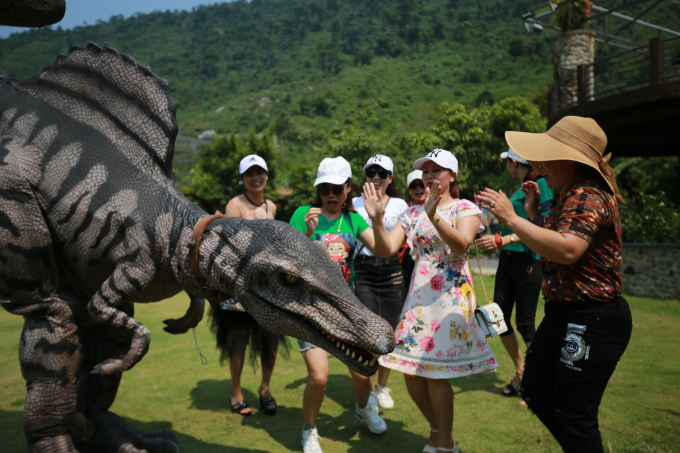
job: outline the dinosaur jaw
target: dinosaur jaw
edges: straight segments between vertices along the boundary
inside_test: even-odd
[[[244,307],[257,321],[261,325],[272,332],[295,337],[309,342],[333,355],[357,373],[367,376],[374,375],[378,369],[377,355],[382,355],[380,345],[376,346],[375,354],[364,349],[348,340],[343,340],[327,332],[315,321],[275,306],[259,296],[252,290],[245,289],[238,297]],[[264,317],[259,316],[263,309],[267,313]],[[369,314],[375,316],[372,312],[366,310]],[[384,343],[389,343],[389,339],[385,339]]]

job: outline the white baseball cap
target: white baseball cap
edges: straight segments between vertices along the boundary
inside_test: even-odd
[[[268,168],[263,158],[257,155],[249,155],[245,157],[241,160],[239,168],[239,172],[241,175],[247,171],[250,167],[255,166],[259,166],[268,172]]]
[[[365,165],[364,164],[363,170],[366,171],[370,167],[374,165],[380,166],[382,168],[388,171],[393,173],[393,163],[391,159],[385,155],[377,154],[369,159]]]
[[[347,179],[352,177],[351,164],[342,157],[338,157],[336,158],[327,158],[323,159],[318,168],[316,181],[314,182],[314,186],[324,183],[328,183],[336,185],[341,185],[345,183]]]
[[[510,148],[509,148],[507,152],[500,153],[500,157],[504,159],[508,158],[512,158],[513,159],[519,163],[526,165],[530,165],[530,162],[523,158],[519,156]]]
[[[420,170],[415,170],[413,171],[407,175],[407,187],[415,180],[419,179],[422,180],[422,171]]]
[[[446,168],[458,174],[458,162],[454,155],[449,151],[441,149],[435,149],[428,153],[425,157],[418,159],[414,162],[413,167],[416,170],[421,170],[426,162],[432,161],[441,167]]]

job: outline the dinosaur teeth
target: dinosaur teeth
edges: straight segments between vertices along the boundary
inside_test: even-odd
[[[355,354],[356,353],[352,352],[351,356],[354,360],[356,358]]]
[[[372,358],[369,364],[369,366],[374,366],[375,364],[375,358]]]
[[[346,355],[349,356],[350,356],[350,351],[348,348],[346,351]]]
[[[339,340],[336,345],[336,347],[341,348],[341,343]]]
[[[363,364],[363,356],[359,356],[358,360],[359,362],[359,363]]]

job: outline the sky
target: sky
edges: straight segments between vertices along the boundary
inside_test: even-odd
[[[121,14],[126,18],[138,12],[149,13],[155,10],[189,10],[193,7],[203,4],[221,3],[225,0],[117,0],[113,1],[107,0],[66,0],[66,15],[61,21],[53,27],[61,26],[64,30],[83,25],[85,20],[88,25],[95,24],[97,20],[108,21],[111,16]],[[0,38],[5,38],[9,35],[27,29],[21,28],[0,26]]]

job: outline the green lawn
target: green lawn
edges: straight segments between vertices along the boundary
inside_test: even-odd
[[[253,416],[244,418],[230,413],[228,405],[230,382],[227,369],[220,366],[212,335],[204,321],[196,330],[199,343],[209,361],[208,365],[201,365],[191,333],[177,337],[162,332],[162,319],[182,315],[188,304],[187,296],[182,294],[162,303],[137,306],[137,316],[152,332],[151,348],[144,360],[124,376],[113,410],[142,429],[171,429],[178,434],[183,452],[274,452],[299,451],[302,420],[301,398],[306,379],[305,366],[297,349],[293,349],[289,360],[279,360],[271,387],[279,405],[278,415],[269,418],[258,412],[256,392],[260,376],[246,369],[245,397],[255,408]],[[600,421],[606,452],[679,452],[680,422],[680,365],[678,358],[680,339],[680,302],[629,297],[635,325],[631,342],[606,391],[600,412]],[[519,399],[502,397],[499,392],[515,372],[499,340],[494,338],[491,342],[500,364],[498,373],[451,380],[456,393],[454,435],[463,452],[529,452],[560,451],[559,447],[538,420],[518,404]],[[420,452],[425,444],[428,426],[408,396],[400,373],[394,372],[389,383],[395,400],[395,409],[383,412],[389,431],[381,437],[373,435],[353,416],[354,402],[349,375],[345,367],[333,358],[327,393],[318,422],[324,452]],[[22,318],[0,311],[0,422],[3,453],[26,452],[22,421],[25,386],[20,372],[17,352],[22,323]]]

